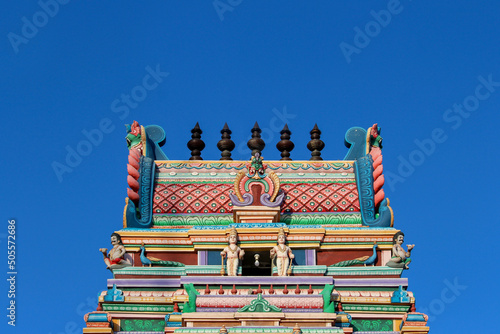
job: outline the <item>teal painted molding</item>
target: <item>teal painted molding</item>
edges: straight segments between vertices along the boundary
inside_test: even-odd
[[[325,274],[327,270],[327,266],[325,265],[310,265],[312,266],[302,265],[304,266],[293,265],[292,268],[292,274]],[[273,267],[273,273],[277,273],[278,272],[276,267]]]
[[[88,316],[87,322],[109,322],[108,319],[108,315],[105,313],[90,313]]]
[[[393,220],[393,213],[390,207],[388,198],[386,198],[380,203],[377,214],[376,211],[374,196],[375,194],[373,184],[373,171],[371,154],[357,159],[355,163],[356,184],[358,189],[359,201],[362,217],[362,221],[363,225],[371,227],[388,227],[392,226]]]
[[[161,148],[166,142],[166,137],[164,129],[160,126],[156,125],[149,125],[144,127],[146,134],[146,155],[154,160],[169,160]]]
[[[261,293],[257,294],[257,298],[252,300],[251,303],[239,309],[238,312],[279,312],[283,311],[279,307],[272,305],[266,300],[263,298]]]
[[[395,276],[401,276],[403,269],[397,268],[392,268],[384,266],[370,266],[368,267],[361,266],[357,267],[326,267],[326,275],[333,276],[384,276],[388,275]]]
[[[140,275],[163,276],[185,276],[186,272],[185,267],[125,267],[127,268],[117,269],[113,270],[113,277],[116,278],[116,275]]]
[[[345,146],[350,149],[349,150],[343,160],[355,160],[365,155],[366,153],[366,141],[367,131],[360,127],[353,127],[348,129],[345,135],[344,142]]]
[[[185,268],[185,273],[188,274],[215,274],[220,275],[221,269],[221,265],[186,265]],[[240,275],[242,274],[242,267],[240,266],[239,265],[237,274]],[[227,274],[227,267],[228,266],[224,265],[224,269]]]

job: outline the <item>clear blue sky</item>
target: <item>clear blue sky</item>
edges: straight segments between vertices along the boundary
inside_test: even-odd
[[[81,332],[83,314],[96,308],[96,293],[106,288],[107,273],[97,248],[108,247],[110,233],[121,228],[126,185],[126,162],[125,123],[158,124],[168,133],[164,152],[172,159],[187,159],[190,155],[186,146],[192,127],[199,121],[207,147],[201,155],[207,160],[221,157],[216,145],[225,121],[230,125],[237,147],[232,156],[243,160],[250,156],[244,145],[256,120],[265,132],[266,147],[262,154],[267,160],[280,158],[275,146],[285,118],[297,148],[290,154],[293,159],[308,159],[309,132],[317,122],[326,146],[322,155],[325,159],[342,159],[347,151],[343,143],[344,132],[352,126],[368,127],[377,121],[382,128],[384,163],[386,180],[385,191],[395,212],[395,226],[405,232],[407,242],[416,244],[410,271],[404,272],[417,299],[417,310],[431,314],[432,333],[466,333],[473,327],[482,332],[494,324],[484,320],[496,317],[499,307],[498,268],[493,250],[498,238],[499,141],[500,85],[500,4],[496,1],[400,1],[301,2],[277,1],[219,0],[217,11],[212,1],[171,1],[146,5],[131,1],[64,1],[56,7],[54,1],[46,0],[47,6],[31,1],[4,2],[0,15],[1,59],[0,98],[4,141],[1,168],[3,183],[1,195],[0,263],[3,272],[0,287],[0,331],[11,333],[64,333]],[[7,225],[10,218],[16,218],[17,275],[17,327],[7,326]],[[102,138],[95,134],[93,146],[85,146],[85,133],[102,127]],[[66,161],[68,150],[79,150],[87,156]],[[145,76],[157,70],[156,80]],[[449,283],[456,290],[446,290]]]

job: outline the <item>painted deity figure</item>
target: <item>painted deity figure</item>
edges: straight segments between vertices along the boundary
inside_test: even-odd
[[[111,243],[114,247],[108,252],[108,248],[100,248],[99,251],[103,254],[105,263],[108,269],[117,269],[133,265],[130,262],[124,259],[124,256],[126,252],[125,248],[122,242],[121,237],[118,233],[111,233]]]
[[[286,240],[285,235],[283,228],[281,228],[278,235],[277,245],[273,247],[270,251],[271,260],[274,260],[276,257],[276,265],[278,273],[278,276],[286,276],[290,275],[291,271],[291,262],[295,257],[290,248],[285,244]]]
[[[381,128],[377,126],[379,125],[376,123],[370,128],[370,132],[369,143],[372,148],[378,148],[382,149],[382,142],[383,138],[380,136]]]
[[[398,231],[393,238],[393,242],[392,255],[391,260],[387,262],[387,266],[395,268],[400,268],[409,269],[408,265],[411,261],[410,256],[411,256],[411,252],[415,245],[407,245],[407,250],[406,252],[402,246],[404,239],[404,232]]]
[[[249,177],[252,177],[257,178],[262,177],[263,174],[264,176],[266,166],[263,163],[263,157],[261,157],[259,153],[255,153],[255,155],[251,157],[251,159],[250,164],[246,164],[249,172]]]
[[[225,256],[227,265],[227,276],[237,276],[238,269],[239,265],[239,260],[243,259],[245,252],[237,246],[237,230],[233,227],[228,237],[228,246],[226,246],[220,254],[224,258]]]

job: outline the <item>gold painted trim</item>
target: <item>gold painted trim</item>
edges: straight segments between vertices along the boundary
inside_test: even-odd
[[[125,206],[123,210],[123,228],[127,228],[127,224],[126,213],[127,208],[129,199],[127,196],[125,199]]]
[[[240,171],[237,175],[234,182],[234,190],[236,195],[240,201],[240,202],[244,202],[244,200],[241,193],[239,189],[239,184],[241,180],[245,175],[246,174],[244,171]]]
[[[275,199],[280,189],[280,180],[278,176],[272,171],[268,174],[274,185],[274,191],[270,199],[270,202],[274,202]]]
[[[146,134],[145,129],[142,125],[140,126],[141,130],[141,140],[143,151],[142,149],[143,156],[146,156],[146,152],[147,148],[146,143]]]

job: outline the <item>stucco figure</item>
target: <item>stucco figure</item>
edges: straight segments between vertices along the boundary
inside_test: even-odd
[[[400,268],[409,269],[408,265],[411,261],[410,256],[411,256],[411,252],[415,245],[407,245],[407,250],[406,252],[402,246],[404,239],[404,233],[400,231],[394,235],[393,240],[392,256],[390,261],[387,262],[386,266],[396,268]]]
[[[243,259],[245,252],[237,246],[237,230],[233,227],[228,237],[228,246],[226,246],[220,254],[224,258],[225,256],[227,265],[227,276],[237,276],[238,269],[239,265],[239,260]]]
[[[103,254],[104,258],[104,262],[106,263],[107,269],[119,269],[125,267],[131,266],[132,265],[129,261],[125,260],[124,256],[126,252],[125,248],[122,243],[121,236],[117,233],[111,233],[111,243],[114,247],[108,252],[108,248],[100,248],[99,251]]]
[[[270,256],[272,260],[276,259],[276,265],[279,276],[287,276],[291,274],[291,262],[295,257],[290,248],[285,244],[286,240],[285,234],[283,228],[281,228],[278,235],[277,245],[273,247],[270,251]]]

